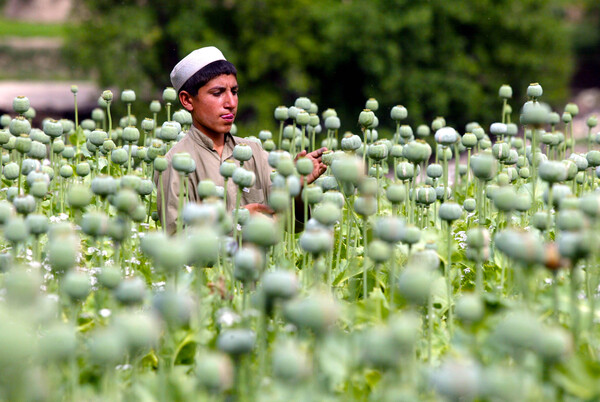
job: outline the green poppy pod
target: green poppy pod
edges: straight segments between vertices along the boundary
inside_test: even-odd
[[[24,96],[18,96],[13,99],[13,104],[12,104],[14,112],[20,114],[22,114],[26,112],[30,107],[30,102],[28,98]]]
[[[22,134],[16,138],[15,143],[15,149],[22,154],[26,154],[27,153],[31,150],[32,145],[32,141],[26,134]]]
[[[363,217],[363,219],[367,217],[376,213],[377,211],[377,203],[375,197],[371,196],[360,196],[355,199],[354,204],[354,208],[357,213]]]
[[[174,88],[170,87],[166,87],[163,91],[162,98],[165,103],[172,103],[176,101],[177,99],[177,92]]]
[[[236,160],[244,162],[250,160],[252,157],[252,149],[248,144],[242,143],[236,145],[233,150],[233,156]]]
[[[244,283],[250,283],[258,280],[260,273],[264,270],[265,264],[265,257],[263,252],[259,249],[255,247],[246,245],[238,250],[233,257],[234,269],[234,277],[238,280]]]
[[[548,229],[548,220],[547,213],[543,211],[539,211],[534,214],[531,218],[531,225],[537,229],[541,231],[544,231]]]
[[[592,150],[586,154],[586,158],[590,167],[594,167],[600,166],[600,151]]]
[[[101,130],[93,130],[89,135],[88,140],[93,144],[97,146],[101,146],[108,137],[108,135],[105,131]]]
[[[406,225],[404,229],[401,233],[400,243],[401,242],[412,246],[420,241],[421,236],[421,232],[419,228],[413,225]]]
[[[370,98],[366,101],[365,106],[365,108],[373,111],[377,111],[379,107],[379,105],[378,101],[374,98]]]
[[[425,162],[430,158],[432,151],[431,147],[425,142],[421,140],[412,141],[404,146],[403,149],[404,156],[406,159],[414,164],[419,164]]]
[[[418,187],[416,194],[416,201],[421,204],[426,205],[430,205],[434,203],[437,199],[436,189],[432,187],[428,186]]]
[[[81,209],[87,206],[91,201],[92,197],[92,193],[88,187],[81,185],[73,185],[69,190],[67,194],[67,201],[70,206],[74,208]]]
[[[367,155],[372,159],[376,161],[380,161],[387,158],[388,154],[388,149],[385,144],[377,142],[371,145],[367,148]]]
[[[374,122],[375,118],[375,114],[371,110],[367,109],[365,109],[359,113],[358,123],[364,128],[367,128],[371,126]]]
[[[172,238],[158,250],[156,250],[155,257],[155,261],[158,268],[167,273],[171,274],[182,269],[188,260],[186,242],[181,239]]]
[[[580,199],[576,197],[573,195],[569,195],[564,197],[560,200],[559,208],[562,210],[569,210],[580,209]]]
[[[61,136],[63,133],[63,128],[59,121],[54,120],[52,119],[48,119],[50,120],[45,120],[43,124],[43,130],[45,134],[53,138],[57,138]]]
[[[115,194],[117,190],[117,181],[111,176],[97,176],[92,180],[91,185],[91,189],[94,194],[103,197],[105,197],[111,194]]]
[[[64,147],[64,148],[61,152],[62,157],[68,160],[70,160],[74,158],[75,156],[75,148],[72,146],[68,145]],[[55,141],[55,145],[59,141]]]
[[[284,342],[279,342],[274,348],[272,354],[272,368],[275,378],[288,384],[298,384],[310,374],[310,362],[305,351],[303,351],[295,342],[289,341]]]
[[[11,135],[8,141],[2,145],[2,148],[7,150],[12,151],[14,148],[15,150],[16,141],[16,137],[12,136]],[[3,158],[4,159],[5,159],[4,155]]]
[[[288,108],[284,106],[279,106],[275,108],[274,115],[275,119],[279,121],[284,121],[288,119],[289,117],[288,112]]]
[[[96,238],[106,235],[108,228],[108,217],[103,212],[95,211],[91,211],[83,215],[81,222],[81,228],[84,233],[89,236]]]
[[[159,249],[163,247],[163,245],[167,243],[168,239],[165,234],[161,231],[153,231],[149,232],[142,237],[140,241],[140,248],[143,253],[148,256],[155,259],[157,258],[157,254]]]
[[[366,177],[360,182],[359,186],[359,190],[362,196],[376,196],[380,189],[377,182],[376,178],[372,177]]]
[[[103,122],[105,118],[105,113],[102,109],[98,108],[94,108],[91,113],[91,117],[94,122],[99,123]],[[51,134],[46,133],[49,135]],[[62,135],[62,130],[61,133]]]
[[[32,120],[36,117],[36,110],[32,107],[30,107],[27,111],[23,113],[23,116],[31,121]]]
[[[579,231],[585,227],[586,221],[584,214],[579,210],[574,210],[566,209],[558,212],[556,219],[556,226],[559,230],[564,231],[569,231],[574,232]]]
[[[460,137],[458,133],[454,128],[445,126],[447,127],[442,127],[437,130],[435,134],[435,139],[437,143],[447,146],[455,144],[459,139]]]
[[[5,165],[3,169],[3,173],[5,178],[8,180],[16,180],[19,176],[19,167],[17,163],[13,162],[10,163]]]
[[[35,236],[39,236],[47,232],[49,228],[49,222],[48,218],[44,215],[40,214],[34,214],[32,213],[27,216],[25,220],[29,233]]]
[[[404,298],[412,304],[419,305],[425,305],[429,299],[434,276],[432,272],[428,270],[416,268],[406,268],[401,273],[398,279],[397,285],[400,293]]]
[[[78,176],[83,177],[84,177],[90,174],[90,170],[91,170],[89,163],[85,162],[81,162],[76,165],[75,171]]]
[[[119,330],[112,328],[99,330],[90,336],[89,341],[89,359],[92,363],[106,368],[111,367],[120,362],[124,359],[126,351],[126,346],[124,338]]]
[[[593,246],[590,239],[589,233],[583,231],[579,232],[566,231],[562,231],[558,236],[557,242],[559,247],[559,252],[562,257],[570,259],[572,261],[577,261],[588,256]]]
[[[402,120],[406,119],[408,114],[407,110],[404,106],[400,105],[395,105],[397,106],[392,107],[390,114],[391,119],[397,122],[401,120]]]
[[[48,192],[48,182],[45,180],[35,180],[30,186],[30,194],[39,199],[40,199],[46,196]]]
[[[443,169],[441,165],[437,164],[431,164],[429,165],[428,165],[426,170],[427,176],[431,177],[432,178],[440,178],[443,174]]]
[[[405,201],[406,193],[405,186],[401,184],[391,183],[388,187],[386,191],[386,197],[393,205],[397,205]]]
[[[539,165],[539,175],[541,179],[549,183],[554,183],[563,181],[567,179],[567,171],[565,166],[562,162],[558,161],[545,161]],[[573,175],[573,178],[576,174],[576,170]]]
[[[503,99],[508,99],[512,98],[513,92],[511,86],[506,84],[502,84],[499,90],[499,97]]]
[[[396,174],[397,178],[403,181],[406,180],[410,180],[414,178],[415,174],[414,170],[414,166],[412,163],[406,162],[402,162],[397,165]]]
[[[121,188],[115,195],[111,202],[116,208],[120,212],[125,213],[129,215],[133,214],[139,203],[139,197],[137,193],[133,190],[128,188]]]
[[[324,110],[322,114],[322,119],[325,121],[327,118],[332,117],[337,117],[337,111],[336,113],[335,109],[329,108],[325,110]]]
[[[464,134],[464,135],[461,139],[462,144],[467,148],[471,148],[475,147],[476,144],[477,146],[477,138],[474,133],[470,133],[469,132]]]
[[[390,259],[392,255],[392,247],[388,243],[378,239],[374,239],[369,245],[368,250],[368,257],[376,263],[380,264],[384,263]]]
[[[303,250],[316,256],[330,251],[333,247],[333,236],[330,230],[316,227],[318,228],[307,228],[301,235],[299,239],[299,243]]]
[[[600,198],[597,194],[593,193],[591,194],[587,194],[581,197],[579,207],[588,217],[595,218],[600,215]]]
[[[4,114],[0,116],[0,126],[2,126],[4,128],[8,127],[12,118],[9,114]]]
[[[128,306],[140,305],[144,302],[147,292],[146,284],[142,278],[138,277],[132,277],[119,281],[119,284],[114,289],[113,294],[116,300],[123,305]]]
[[[494,241],[496,248],[509,257],[524,264],[531,265],[539,263],[543,260],[544,250],[541,239],[529,232],[522,232],[511,229],[506,229],[496,233]]]
[[[565,112],[570,114],[572,117],[576,117],[579,113],[579,109],[577,104],[570,102],[565,106]]]
[[[7,189],[6,196],[7,200],[10,202],[11,202],[17,197],[18,193],[18,188],[16,187],[10,187]]]
[[[143,197],[152,194],[152,193],[154,189],[154,184],[152,180],[148,179],[142,179],[139,184],[138,188],[137,189],[138,194]]]
[[[27,215],[35,211],[36,205],[35,198],[31,195],[18,195],[12,201],[18,214]]]
[[[528,97],[537,98],[542,96],[543,92],[543,90],[540,84],[536,83],[530,83],[527,89],[527,95]]]
[[[216,187],[215,183],[211,180],[210,179],[206,179],[204,180],[200,180],[200,181],[197,186],[197,193],[201,200],[206,199],[204,198],[216,196]]]
[[[521,124],[528,125],[533,125],[537,126],[547,124],[549,120],[551,110],[547,104],[534,101],[527,101],[523,106],[521,111],[520,120]]]
[[[50,141],[51,137],[47,136],[42,130],[35,128],[33,129],[32,129],[30,133],[30,137],[33,142],[41,143],[43,145],[45,150],[47,148],[44,146],[50,144]],[[9,133],[6,133],[7,137],[5,142],[7,142],[9,137],[8,138]],[[0,144],[2,139],[0,135]]]
[[[446,125],[446,122],[444,118],[439,116],[432,121],[431,127],[433,131],[436,131],[442,128]]]
[[[263,274],[261,281],[263,293],[270,299],[288,300],[296,296],[300,288],[297,276],[292,272],[285,270],[273,270],[275,271],[270,271]]]
[[[232,177],[233,182],[239,187],[244,188],[249,188],[253,186],[255,182],[255,176],[254,172],[241,168],[237,168],[234,173]]]
[[[101,95],[101,99],[105,101],[105,102],[109,102],[113,100],[113,95],[112,91],[108,90],[104,90]]]
[[[3,201],[0,201],[0,225],[4,225],[9,219],[13,217],[15,212],[14,207],[11,203],[5,200],[1,200]]]
[[[323,198],[323,193],[322,188],[313,184],[309,185],[304,187],[302,191],[302,196],[304,201],[310,205],[314,205],[320,202]]]
[[[524,193],[522,194],[517,194],[517,196],[515,199],[515,209],[520,212],[523,213],[523,212],[527,212],[531,209],[532,203],[531,197],[528,193]]]
[[[8,143],[12,137],[10,133],[6,130],[0,130],[0,145],[4,145]],[[15,140],[16,142],[16,139]]]
[[[465,294],[457,300],[455,310],[458,319],[463,322],[469,324],[479,322],[483,317],[485,313],[485,309],[484,304],[480,297],[474,294]]]
[[[471,169],[474,175],[478,178],[482,180],[488,181],[492,179],[495,175],[496,166],[496,162],[492,156],[488,154],[476,154],[471,159]]]
[[[297,114],[295,119],[298,125],[303,126],[307,125],[310,121],[310,116],[308,112],[303,109],[300,109]]]
[[[136,95],[134,91],[130,89],[126,89],[122,91],[121,96],[121,100],[126,103],[130,103],[135,102],[136,98]]]
[[[452,202],[445,202],[440,205],[439,212],[439,217],[443,220],[450,222],[454,221],[458,219],[462,216],[462,209],[460,205],[456,203]]]
[[[282,189],[273,189],[269,196],[269,205],[276,213],[280,213],[286,211],[290,208],[290,204],[291,200],[288,192]]]
[[[42,359],[49,362],[63,363],[72,359],[76,352],[77,342],[75,328],[69,325],[62,323],[56,323],[47,329],[40,338],[39,346]]]
[[[380,326],[367,329],[360,336],[360,357],[363,363],[368,366],[372,366],[384,370],[396,368],[401,363],[398,357],[399,351],[399,347],[389,327]]]
[[[161,328],[156,316],[150,313],[144,312],[121,312],[114,319],[115,326],[125,339],[125,343],[128,350],[131,355],[138,355],[142,352],[146,352],[151,348],[158,346],[158,342],[161,334]]]
[[[534,345],[534,350],[547,364],[551,364],[565,360],[573,353],[574,349],[573,341],[570,333],[560,327],[555,328],[546,328],[540,332],[538,341]]]
[[[276,245],[282,240],[282,235],[281,231],[274,221],[266,216],[258,215],[253,215],[243,227],[242,232],[243,239],[256,245],[264,248]]]
[[[77,261],[77,249],[73,241],[65,241],[62,239],[56,239],[50,241],[47,246],[47,255],[49,264],[54,273],[63,273],[68,271],[74,267]]]
[[[339,222],[341,218],[342,212],[340,208],[336,205],[330,202],[326,202],[317,206],[313,211],[312,216],[320,223],[325,226],[332,226]]]
[[[104,287],[110,290],[115,289],[119,284],[122,280],[122,276],[121,269],[113,266],[103,266],[99,271],[96,276],[99,284]]]
[[[334,300],[328,294],[314,293],[304,298],[291,300],[284,305],[283,313],[284,317],[298,328],[311,330],[317,335],[321,335],[331,328],[337,319],[339,314],[338,308]]]
[[[82,272],[72,271],[65,276],[62,282],[62,288],[65,293],[75,302],[77,302],[85,300],[91,291],[90,277],[86,274]]]
[[[159,113],[161,110],[161,105],[160,101],[156,100],[152,100],[149,106],[150,113]]]
[[[243,329],[227,329],[222,332],[217,339],[217,348],[221,351],[235,357],[250,353],[254,347],[256,340],[256,335],[251,329]]]
[[[496,208],[500,211],[505,212],[509,212],[515,209],[517,195],[515,189],[509,185],[504,185],[506,186],[501,186],[495,190],[492,199]]]
[[[553,187],[553,205],[556,209],[560,206],[563,199],[572,195],[571,189],[570,185],[555,184]],[[548,204],[549,199],[548,198],[548,188],[544,188],[543,197],[545,203]]]
[[[232,363],[228,356],[215,353],[203,353],[196,362],[195,374],[200,387],[212,393],[220,393],[231,388],[233,384],[234,370]]]
[[[296,168],[299,174],[305,176],[311,174],[314,168],[313,162],[311,159],[303,157],[304,158],[299,158],[296,162]]]
[[[479,250],[489,247],[490,236],[489,238],[489,232],[485,228],[481,228],[473,228],[468,230],[466,234],[466,243],[468,248]]]
[[[421,139],[427,138],[430,134],[430,129],[427,125],[423,124],[422,124],[418,126],[416,132],[416,136],[420,138]]]

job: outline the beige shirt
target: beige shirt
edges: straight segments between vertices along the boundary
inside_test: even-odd
[[[169,166],[162,174],[166,211],[166,231],[170,234],[174,233],[176,229],[180,180],[179,173],[172,166],[171,161],[174,154],[185,152],[189,153],[195,162],[196,170],[188,176],[188,202],[201,202],[197,192],[197,185],[200,180],[211,179],[217,186],[224,186],[224,179],[220,172],[220,166],[226,159],[232,159],[239,167],[239,161],[235,160],[232,155],[235,145],[243,143],[251,146],[253,154],[252,158],[244,163],[243,168],[254,172],[256,177],[254,187],[242,190],[241,205],[256,203],[265,204],[269,196],[271,185],[270,175],[272,170],[268,162],[268,153],[262,149],[260,145],[250,140],[225,134],[225,142],[221,157],[215,149],[213,141],[194,126],[192,126],[184,138],[174,145],[166,155]],[[227,209],[230,213],[235,207],[238,187],[230,178],[227,185]],[[154,178],[158,190],[157,209],[162,225],[162,203],[158,178],[158,172]]]

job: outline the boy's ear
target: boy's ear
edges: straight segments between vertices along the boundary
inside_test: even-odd
[[[179,98],[180,102],[185,109],[190,112],[193,111],[193,107],[192,98],[193,98],[187,91],[183,90],[179,92]]]

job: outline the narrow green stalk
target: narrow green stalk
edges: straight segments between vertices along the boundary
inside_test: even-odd
[[[177,226],[177,234],[181,233],[183,226],[182,214],[184,198],[184,182],[187,178],[185,177],[183,173],[179,173],[180,182],[179,189],[178,205]]]
[[[241,238],[238,230],[238,226],[239,212],[241,196],[242,191],[241,187],[238,186],[236,200],[236,207],[234,217],[234,239],[235,241],[239,241],[239,245],[241,246]]]
[[[367,221],[366,216],[363,221],[363,241],[364,245],[363,250],[364,248],[363,255],[363,299],[367,299],[368,295],[367,278],[367,257],[368,251],[367,228]]]
[[[452,243],[452,226],[451,222],[447,222],[447,261],[445,265],[445,274],[447,286],[448,319],[447,323],[450,334],[452,335],[453,331],[453,321],[452,298],[452,286],[450,273],[451,269]]]

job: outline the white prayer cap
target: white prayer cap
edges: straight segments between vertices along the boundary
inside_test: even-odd
[[[171,83],[178,92],[188,79],[205,66],[215,61],[222,60],[226,60],[224,56],[220,50],[213,46],[205,47],[195,50],[182,59],[172,70],[170,75]]]

